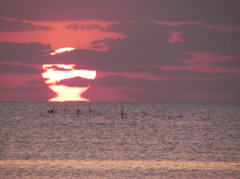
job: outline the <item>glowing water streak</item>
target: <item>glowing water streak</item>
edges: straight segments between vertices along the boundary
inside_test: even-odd
[[[118,161],[110,160],[100,160],[102,161],[94,160],[78,160],[80,161],[74,160],[56,160],[52,161],[48,160],[0,160],[0,166],[5,167],[11,166],[12,167],[28,168],[29,167],[44,168],[46,169],[50,167],[65,168],[72,167],[70,168],[80,169],[103,170],[130,170],[141,169],[145,170],[154,169],[182,170],[204,170],[202,171],[209,170],[227,170],[234,171],[232,170],[240,171],[240,162],[224,162],[202,161],[172,161],[168,160],[162,161],[138,160],[116,160]]]

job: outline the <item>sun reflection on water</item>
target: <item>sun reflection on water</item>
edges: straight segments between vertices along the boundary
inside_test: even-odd
[[[187,169],[191,170],[195,169],[202,170],[240,170],[240,163],[228,162],[223,162],[201,161],[152,161],[144,160],[140,161],[128,160],[116,160],[118,161],[110,160],[105,160],[101,161],[89,160],[91,161],[83,160],[79,161],[75,160],[56,160],[52,161],[36,160],[6,160],[4,161],[0,161],[0,166],[11,166],[23,168],[28,167],[36,167],[40,168],[51,167],[64,168],[69,167],[77,169],[88,169],[97,170],[101,169],[104,170],[108,169],[123,170],[127,170],[139,168],[144,170],[151,169],[169,169],[173,170],[180,169]]]

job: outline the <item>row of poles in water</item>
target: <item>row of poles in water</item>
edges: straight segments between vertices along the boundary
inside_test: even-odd
[[[53,115],[54,118],[54,114],[57,113],[57,109],[54,102],[53,104],[52,102],[52,106],[51,108],[51,103],[50,103],[48,111],[48,113]],[[122,105],[120,116],[121,114],[121,118],[125,117],[127,115],[124,111],[124,107]],[[79,109],[79,105],[76,111],[77,117],[81,116],[79,115],[84,113]],[[88,114],[91,115],[93,111],[92,108],[91,104],[89,104],[88,109]],[[65,102],[65,107],[64,109],[65,115],[67,111],[66,104]],[[143,110],[143,112],[146,116],[146,112],[145,114]]]
[[[53,115],[53,118],[54,116],[57,111],[57,107],[56,109],[55,103],[50,103],[49,106],[48,113]],[[124,105],[123,107],[122,105],[120,113],[121,118],[123,118],[127,116],[127,114],[124,109]],[[79,107],[78,105],[76,112],[78,119],[80,116],[80,115],[84,114],[79,108]],[[88,109],[88,115],[91,115],[93,112],[91,104],[89,104]],[[164,108],[164,104],[162,110],[162,116],[164,120],[165,115]],[[180,114],[177,116],[180,118],[184,117],[183,116],[182,112],[180,110]],[[147,116],[148,115],[143,109],[142,112],[143,116]],[[207,113],[207,119],[209,119],[210,113],[208,108]],[[65,102],[65,107],[64,109],[65,115],[67,111],[67,107]]]
[[[50,102],[48,112],[49,114],[53,114],[53,118],[54,116],[54,114],[57,113],[57,109],[55,105],[55,103],[51,103]],[[79,106],[76,111],[77,116],[78,118],[80,114],[83,114],[79,108]],[[92,114],[92,109],[90,103],[89,106],[89,110],[88,108],[89,115]],[[66,105],[66,104],[65,102],[65,109],[64,110],[66,115],[67,110]],[[52,106],[50,105],[52,104]]]

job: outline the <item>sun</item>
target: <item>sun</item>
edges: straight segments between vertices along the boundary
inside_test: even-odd
[[[57,94],[57,96],[53,98],[49,99],[49,101],[65,102],[66,101],[85,101],[89,102],[89,100],[85,98],[82,97],[82,95],[87,89],[88,91],[89,86],[87,87],[69,87],[62,85],[49,85],[49,88]]]
[[[63,85],[56,84],[62,80],[69,79],[76,77],[79,77],[87,79],[92,80],[96,78],[96,71],[90,70],[85,70],[80,69],[80,70],[75,69],[75,65],[73,64],[45,64],[41,67],[44,71],[42,74],[43,79],[44,77],[45,82],[51,90],[55,92],[57,96],[53,98],[49,99],[49,101],[90,101],[87,99],[82,97],[82,94],[89,89],[90,86],[86,87],[71,87]],[[58,67],[57,69],[54,67]]]
[[[50,99],[47,101],[56,101],[60,102],[69,101],[89,101],[89,99],[83,98],[82,95],[85,92],[90,88],[90,86],[84,87],[71,87],[63,85],[57,85],[60,81],[77,77],[86,78],[84,79],[94,80],[96,77],[96,71],[92,70],[82,69],[77,69],[75,68],[75,64],[43,64],[42,67],[43,71],[42,76],[45,81],[45,82],[52,91],[56,93],[56,97]],[[55,52],[50,54],[50,55],[54,55],[58,53],[63,53],[67,51],[75,50],[75,48],[63,48],[55,50]]]
[[[49,54],[51,55],[55,55],[59,53],[68,52],[69,51],[76,50],[76,48],[70,47],[66,47],[58,49],[51,53]]]

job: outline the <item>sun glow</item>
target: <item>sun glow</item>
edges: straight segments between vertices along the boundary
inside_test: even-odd
[[[63,85],[56,84],[62,80],[69,79],[76,77],[79,77],[87,79],[92,80],[96,78],[96,71],[84,70],[78,70],[74,68],[76,66],[73,64],[67,64],[69,65],[63,64],[45,64],[41,67],[44,71],[41,76],[45,79],[45,82],[51,90],[55,92],[57,96],[48,100],[51,101],[90,101],[87,99],[82,97],[82,94],[89,89],[90,86],[86,87],[71,87]]]
[[[74,50],[77,48],[68,47],[64,47],[66,48],[61,48],[54,51],[55,52],[50,53],[50,55],[56,55],[56,54],[70,51]]]
[[[95,79],[96,75],[96,71],[82,70],[78,70],[74,69],[75,65],[70,64],[72,65],[54,64],[44,64],[42,68],[46,71],[42,74],[43,78],[47,79],[45,82],[48,84],[56,83],[62,81],[60,80],[67,79],[76,77],[80,77],[88,79]],[[51,68],[55,66],[59,68],[66,69],[69,71],[63,71],[57,70],[53,68]]]
[[[53,91],[57,93],[57,96],[55,97],[50,99],[49,101],[57,101],[61,102],[68,101],[90,101],[87,99],[82,97],[81,94],[86,91],[89,87],[69,87],[62,85],[50,85],[49,88]]]

